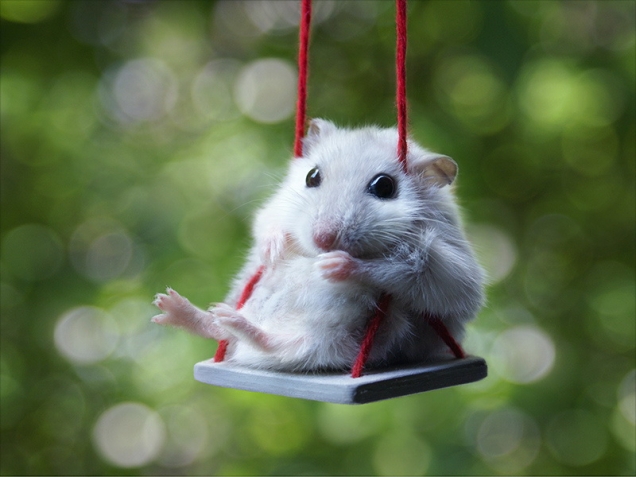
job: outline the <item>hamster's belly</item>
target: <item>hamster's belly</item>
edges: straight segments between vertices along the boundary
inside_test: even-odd
[[[299,348],[282,349],[271,353],[264,352],[243,341],[236,342],[230,355],[233,361],[253,366],[281,369],[299,369],[334,368],[350,366],[355,358],[366,323],[372,314],[377,298],[371,289],[349,282],[335,283],[325,280],[315,268],[313,258],[299,257],[278,264],[275,268],[266,271],[241,311],[248,320],[256,324],[265,332],[289,337],[290,343],[300,337],[304,344]]]

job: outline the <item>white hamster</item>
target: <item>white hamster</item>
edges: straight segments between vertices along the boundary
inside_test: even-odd
[[[226,361],[249,366],[282,370],[350,369],[355,360],[368,323],[383,292],[391,295],[389,310],[375,337],[367,364],[372,366],[440,358],[450,354],[447,346],[424,319],[424,313],[440,318],[456,341],[462,340],[465,323],[475,317],[483,302],[484,274],[464,236],[451,185],[457,174],[457,165],[451,158],[430,152],[409,141],[406,172],[397,159],[398,131],[373,127],[357,129],[338,128],[329,121],[313,119],[303,143],[303,157],[292,160],[284,183],[257,213],[253,227],[254,245],[225,302],[202,311],[170,288],[166,294],[158,294],[154,303],[165,313],[153,317],[153,322],[179,326],[206,337],[229,342]],[[265,271],[244,306],[238,312],[235,306],[246,283],[261,265]]]

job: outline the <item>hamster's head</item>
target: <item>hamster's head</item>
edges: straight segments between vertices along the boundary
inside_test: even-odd
[[[422,221],[453,220],[456,214],[453,196],[448,187],[457,175],[457,166],[452,159],[426,150],[409,141],[406,171],[397,159],[397,130],[372,127],[357,129],[342,129],[327,121],[317,119],[312,121],[303,143],[303,156],[293,160],[284,185],[295,210],[289,217],[287,227],[308,255],[335,250],[343,250],[355,257],[364,258],[380,257],[404,240],[418,240]]]

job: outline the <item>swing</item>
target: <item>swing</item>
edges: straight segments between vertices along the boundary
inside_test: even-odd
[[[391,302],[391,295],[383,294],[378,302],[375,313],[369,322],[356,359],[352,366],[350,375],[332,372],[303,373],[261,370],[224,362],[228,341],[221,340],[213,359],[197,363],[194,368],[194,378],[201,382],[218,386],[342,404],[362,404],[481,380],[487,376],[487,364],[481,357],[467,356],[448,330],[442,320],[430,315],[422,317],[454,354],[454,359],[365,370],[365,364],[369,356],[375,335],[383,321]],[[406,59],[406,0],[396,0],[396,72],[397,84],[396,99],[398,115],[398,159],[405,169],[407,150],[407,117],[405,65]],[[298,58],[299,74],[294,149],[295,157],[301,157],[306,115],[307,79],[307,58],[311,9],[311,0],[302,0]],[[257,285],[264,271],[262,265],[247,282],[236,305],[237,310],[241,309]]]

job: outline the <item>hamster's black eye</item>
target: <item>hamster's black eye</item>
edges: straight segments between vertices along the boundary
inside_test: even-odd
[[[318,187],[321,183],[321,178],[320,171],[317,167],[313,167],[315,168],[311,169],[306,177],[306,186],[309,187]]]
[[[368,185],[367,192],[378,198],[382,199],[386,199],[395,198],[397,191],[397,186],[395,180],[390,176],[386,174],[379,174],[373,178]]]

